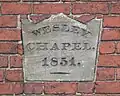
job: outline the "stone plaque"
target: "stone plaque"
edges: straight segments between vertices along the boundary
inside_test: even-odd
[[[96,59],[96,57],[99,33],[100,33],[101,20],[98,20],[94,19],[89,22],[86,24],[81,23],[73,19],[72,19],[61,13],[57,15],[53,15],[48,19],[43,20],[43,21],[36,24],[30,22],[26,19],[22,21],[22,33],[23,37],[24,53],[24,70],[25,80],[28,81],[92,81],[94,78],[94,74]]]

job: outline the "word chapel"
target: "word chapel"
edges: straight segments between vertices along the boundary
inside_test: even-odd
[[[45,43],[41,42],[37,42],[35,43],[28,43],[26,46],[27,50],[30,51],[35,51],[46,50],[44,51],[49,50],[91,50],[95,49],[95,47],[91,45],[91,44],[87,42],[81,43],[62,43],[56,44],[58,43],[51,43],[53,44],[49,43],[43,42]]]

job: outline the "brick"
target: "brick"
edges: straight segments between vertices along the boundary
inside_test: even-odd
[[[120,96],[120,94],[96,94],[93,96]]]
[[[30,18],[34,24],[35,23],[36,23],[40,22],[45,19],[47,19],[52,15],[47,14],[43,14],[41,15],[31,15]]]
[[[106,2],[104,1],[109,2],[107,1],[112,2],[114,2],[112,1],[116,2],[120,0],[90,0],[93,1],[97,1],[95,2],[99,1],[104,2],[102,1]]]
[[[116,79],[119,80],[120,80],[120,68],[117,68],[116,71]]]
[[[106,3],[90,2],[88,3],[74,3],[72,8],[73,10],[73,14],[83,14],[81,13],[86,14],[94,14],[99,13],[104,14],[108,14],[108,4]]]
[[[111,8],[111,13],[115,13],[116,14],[120,13],[120,3],[116,2],[118,3],[112,3]]]
[[[82,15],[82,16],[75,18],[77,20],[81,22],[86,24],[86,23],[95,18],[95,16],[93,15]]]
[[[75,0],[61,0],[64,2],[73,2],[77,0]]]
[[[93,1],[110,1],[108,2],[113,1],[120,1],[118,0],[90,0]]]
[[[17,44],[16,43],[8,42],[10,43],[7,42],[5,43],[0,43],[0,53],[17,53]]]
[[[120,82],[96,82],[95,89],[97,94],[98,93],[120,93]]]
[[[22,1],[29,2],[57,2],[61,0],[24,0]]]
[[[0,31],[0,40],[21,40],[21,33],[19,29],[13,29],[1,28]]]
[[[96,77],[98,81],[103,80],[114,80],[115,78],[115,69],[113,68],[97,68],[97,77]]]
[[[75,94],[77,90],[77,84],[76,83],[64,82],[49,82],[45,83],[45,93],[50,94],[64,94],[62,93],[67,94]]]
[[[117,42],[116,49],[116,53],[120,53],[120,42]]]
[[[114,53],[115,51],[115,43],[113,42],[101,42],[100,45],[99,50],[101,54],[103,54]]]
[[[24,86],[24,92],[26,93],[30,93],[28,94],[32,93],[31,94],[37,93],[36,94],[38,93],[41,94],[44,90],[43,91],[44,84],[42,83],[26,83]]]
[[[2,13],[3,14],[30,14],[31,12],[31,5],[30,4],[20,3],[2,3],[1,9]]]
[[[58,13],[64,13],[69,14],[70,10],[70,4],[65,4],[57,3],[59,4],[55,3],[57,4],[34,4],[33,7],[34,5],[33,13],[36,14],[52,14],[55,13],[53,14]]]
[[[8,66],[8,56],[0,56],[0,68],[4,68]]]
[[[53,95],[43,94],[45,95],[41,94],[43,95],[37,94],[29,94],[21,95],[23,94],[19,95],[14,95],[17,96],[61,96],[61,95]],[[66,96],[67,95],[63,95],[62,96]],[[74,95],[69,95],[72,96]]]
[[[102,33],[102,40],[120,40],[120,29],[111,28],[109,29],[104,29]]]
[[[21,68],[22,66],[22,57],[20,56],[10,56],[10,67],[13,68]]]
[[[93,93],[94,87],[94,83],[90,82],[81,82],[79,83],[78,84],[78,91],[76,92],[81,93]]]
[[[100,55],[99,58],[98,62],[98,66],[102,66],[111,67],[116,67],[120,66],[120,55]]]
[[[58,95],[45,95],[48,96],[77,96],[75,95],[68,94],[70,95],[64,94],[60,94]]]
[[[92,94],[83,94],[80,96],[95,96]],[[76,94],[76,96],[77,96],[77,95]],[[79,95],[78,94],[78,96],[79,96]]]
[[[12,95],[0,95],[1,96],[14,96]]]
[[[104,16],[104,20],[103,25],[105,27],[120,27],[120,22],[119,24],[120,20],[120,16]]]
[[[77,1],[86,2],[119,2],[119,0],[63,0],[61,1],[68,2],[73,2]]]
[[[4,70],[0,70],[0,82],[2,82],[4,78]]]
[[[15,16],[10,16],[4,15],[6,16],[0,16],[0,27],[17,27],[17,17]]]
[[[12,2],[16,2],[21,0],[0,0],[0,2],[9,2],[7,1]]]
[[[108,0],[90,0],[93,1],[110,1]]]
[[[17,49],[18,54],[23,55],[23,45],[22,44],[18,44]]]
[[[101,14],[96,14],[96,18],[99,19],[103,19],[103,15]]]
[[[23,71],[21,70],[6,70],[5,77],[6,80],[9,81],[16,81],[14,82],[19,81],[23,81]]]
[[[19,94],[23,92],[23,84],[19,83],[0,83],[0,94]]]

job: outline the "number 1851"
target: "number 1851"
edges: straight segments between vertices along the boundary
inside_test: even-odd
[[[58,58],[55,57],[51,58],[50,62],[49,63],[48,65],[48,58],[46,57],[41,61],[43,62],[42,66],[51,66],[49,65],[54,66],[60,65],[63,66],[74,66],[78,65],[78,66],[82,64],[80,62],[76,64],[75,65],[75,60],[73,56],[70,60],[65,59],[67,58],[66,57],[62,57],[59,61]]]

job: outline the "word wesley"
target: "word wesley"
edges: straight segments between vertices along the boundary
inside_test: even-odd
[[[78,26],[76,26],[74,25],[61,23],[61,24],[48,25],[44,26],[32,31],[31,33],[32,33],[36,36],[47,34],[51,32],[55,32],[53,31],[60,32],[58,31],[63,32],[71,32],[76,34],[80,34],[81,36],[86,37],[92,36],[92,33],[89,31],[85,29],[81,28]]]

